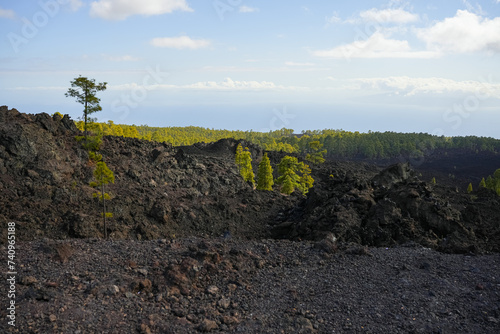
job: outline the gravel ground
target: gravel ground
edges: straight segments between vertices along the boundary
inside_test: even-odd
[[[57,241],[47,239],[17,244],[16,327],[7,325],[6,297],[2,297],[0,332],[17,333],[180,333],[213,332],[243,333],[500,333],[500,254],[475,256],[471,255],[444,254],[413,244],[392,248],[367,248],[352,244],[341,244],[330,247],[324,242],[294,242],[283,240],[246,241],[231,239],[186,238],[174,240],[132,241],[106,241],[94,239]],[[6,263],[6,249],[3,245],[1,262]]]

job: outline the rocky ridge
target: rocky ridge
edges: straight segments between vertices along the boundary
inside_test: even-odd
[[[421,182],[410,165],[402,163],[387,167],[358,162],[332,161],[313,168],[314,185],[307,197],[256,191],[240,178],[233,161],[234,150],[239,141],[229,140],[177,148],[166,144],[116,137],[105,137],[101,151],[108,166],[115,172],[116,182],[108,188],[113,198],[109,204],[115,216],[108,225],[110,240],[103,240],[99,206],[91,196],[93,189],[88,186],[94,166],[75,138],[79,133],[70,119],[45,114],[27,115],[3,106],[0,113],[0,222],[16,222],[17,253],[16,328],[0,321],[0,331],[18,333],[185,333],[208,332],[247,333],[498,333],[500,317],[499,197],[485,189],[468,195],[453,188]],[[6,229],[2,229],[0,260],[6,263]],[[242,143],[251,149],[255,165],[264,151],[250,143]],[[284,153],[268,152],[273,165],[279,161]],[[0,308],[0,316],[6,320],[6,308]]]
[[[173,147],[168,144],[127,138],[106,136],[100,150],[109,167],[114,171],[116,181],[108,189],[112,196],[109,207],[115,217],[108,223],[108,233],[112,239],[156,239],[187,236],[220,236],[226,234],[242,239],[279,238],[321,240],[331,232],[338,241],[371,246],[390,246],[412,242],[445,252],[480,253],[500,251],[500,217],[498,196],[486,190],[476,192],[472,195],[454,189],[421,181],[408,163],[401,163],[384,168],[369,163],[331,161],[313,168],[314,186],[305,198],[299,195],[285,196],[276,191],[270,192],[256,191],[240,177],[233,160],[235,149],[239,141],[228,139],[209,144],[201,143],[186,147]],[[0,219],[18,223],[19,236],[24,239],[47,237],[58,239],[102,237],[100,207],[92,197],[93,189],[89,186],[94,166],[87,153],[74,138],[79,133],[69,117],[50,116],[46,114],[27,115],[0,106],[0,204],[3,208]],[[252,152],[253,163],[257,165],[264,151],[259,146],[243,142]],[[283,156],[282,152],[268,152],[272,162],[275,166]]]

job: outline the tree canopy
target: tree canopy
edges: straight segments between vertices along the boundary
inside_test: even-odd
[[[278,172],[280,176],[276,180],[276,184],[281,185],[281,192],[285,194],[290,194],[296,189],[300,191],[304,196],[313,185],[314,181],[312,177],[310,176],[311,170],[308,165],[298,161],[297,157],[285,156],[278,165]]]
[[[458,149],[473,152],[493,152],[500,153],[500,140],[492,138],[471,136],[463,137],[454,137],[436,136],[424,133],[369,132],[363,133],[329,129],[323,130],[306,131],[302,134],[294,134],[292,129],[284,129],[267,132],[218,130],[192,126],[186,127],[152,127],[144,125],[129,125],[115,124],[111,121],[107,123],[99,123],[105,135],[110,135],[130,137],[169,143],[175,146],[191,145],[198,142],[210,143],[227,138],[233,138],[237,140],[244,140],[258,145],[269,151],[281,151],[287,153],[295,153],[306,159],[308,154],[313,163],[321,160],[319,156],[331,159],[343,158],[368,159],[384,159],[397,158],[404,156],[415,159],[419,159],[434,152],[438,153],[442,150]],[[83,130],[84,125],[82,121],[79,127]]]
[[[87,126],[89,121],[93,121],[88,116],[103,109],[99,104],[100,100],[96,95],[97,92],[106,90],[106,82],[96,84],[94,79],[90,79],[80,76],[71,81],[71,86],[65,94],[66,97],[74,97],[78,103],[80,103],[84,105],[83,117],[84,121],[84,132],[86,137],[87,135],[88,127]]]

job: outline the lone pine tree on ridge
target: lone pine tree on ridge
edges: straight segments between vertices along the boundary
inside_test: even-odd
[[[65,94],[66,97],[75,97],[78,102],[84,105],[84,112],[83,116],[84,122],[84,131],[85,139],[87,142],[88,126],[88,122],[94,121],[88,116],[103,109],[99,104],[100,99],[96,97],[96,93],[100,91],[104,91],[106,88],[107,82],[104,82],[96,84],[94,79],[90,79],[80,76],[71,81],[71,86]]]

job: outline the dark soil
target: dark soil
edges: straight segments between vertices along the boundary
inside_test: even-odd
[[[449,179],[436,185],[426,182],[434,169],[442,175],[452,163],[461,180],[465,180],[470,161],[483,161],[493,174],[496,158],[453,155],[440,166],[438,157],[430,155],[425,168],[402,163],[386,166],[367,162],[331,161],[313,168],[314,186],[306,196],[257,191],[240,177],[233,160],[238,141],[229,139],[214,143],[175,148],[167,144],[119,137],[105,137],[100,152],[115,175],[115,182],[106,189],[112,197],[107,206],[114,216],[107,224],[108,240],[102,240],[104,234],[99,204],[92,196],[94,189],[89,186],[95,165],[75,137],[80,134],[70,119],[45,114],[27,115],[3,106],[0,111],[0,221],[4,227],[9,222],[16,222],[17,258],[17,327],[8,329],[22,333],[187,333],[209,331],[256,333],[498,333],[500,326],[500,277],[498,268],[500,248],[500,204],[498,195],[484,189],[468,194]],[[243,142],[252,152],[253,163],[256,167],[264,151],[259,147]],[[2,262],[6,263],[7,227],[1,229]],[[275,166],[284,153],[269,152],[271,161]],[[0,313],[5,320],[6,308],[2,306]]]
[[[95,239],[59,241],[45,240],[19,243],[18,255],[17,326],[10,331],[22,333],[185,333],[208,332],[247,333],[498,333],[500,317],[500,254],[480,256],[445,254],[414,244],[390,248],[367,248],[352,244],[339,244],[333,253],[322,243],[268,240],[245,241],[217,238],[184,238],[171,240],[135,241],[100,241]],[[6,321],[1,321],[0,327],[6,332]],[[1,317],[6,320],[6,311],[2,306]],[[65,255],[61,258],[61,245],[65,245]]]

